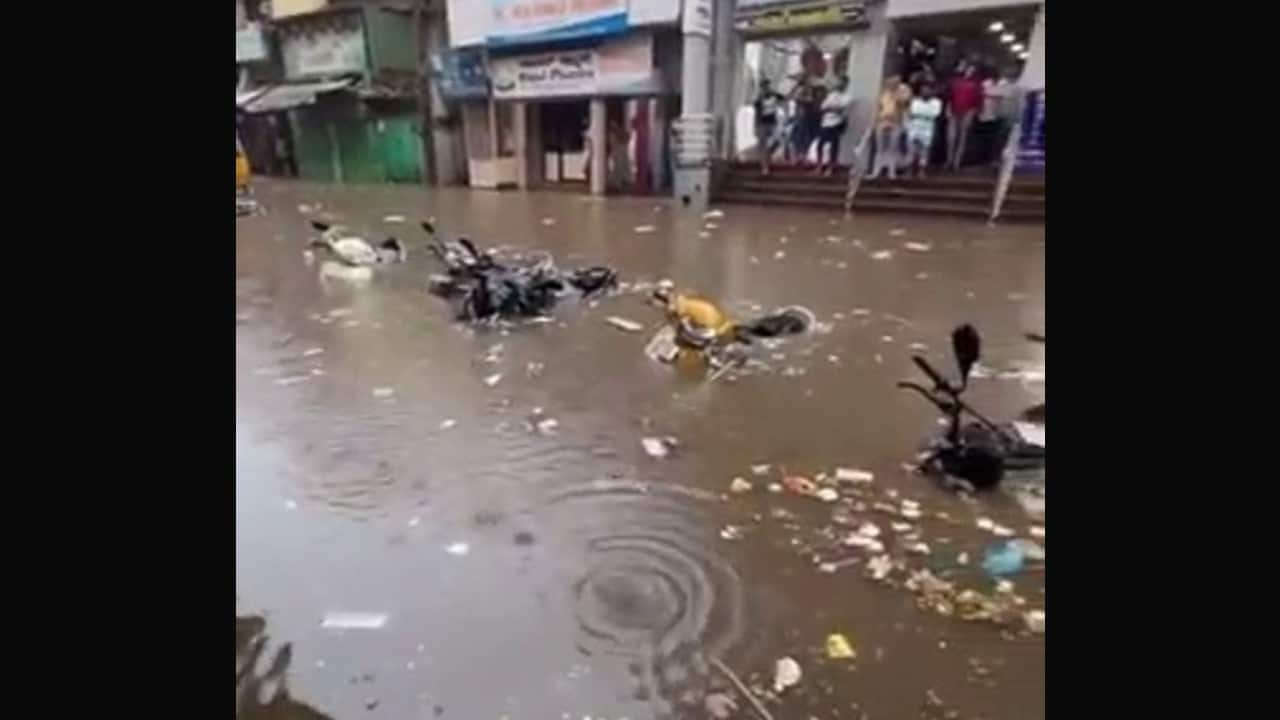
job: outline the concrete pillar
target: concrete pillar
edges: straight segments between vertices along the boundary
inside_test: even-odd
[[[527,123],[527,104],[523,102],[515,102],[512,106],[512,127],[514,138],[514,151],[516,162],[517,187],[522,190],[528,190],[530,186],[530,172],[528,130]]]
[[[604,98],[593,98],[590,102],[590,113],[589,136],[591,144],[590,163],[590,192],[594,195],[604,195],[606,191],[607,153],[606,138],[606,106]]]
[[[849,80],[849,92],[853,101],[849,116],[849,126],[841,142],[840,162],[846,163],[850,161],[857,143],[874,120],[876,101],[883,82],[886,61],[890,48],[889,43],[892,33],[891,23],[887,17],[887,3],[880,3],[867,7],[869,26],[852,34],[847,72]]]
[[[695,32],[685,32],[683,36],[683,52],[681,69],[682,87],[682,112],[677,131],[678,142],[674,194],[691,208],[700,212],[704,210],[709,201],[711,175],[709,163],[715,144],[715,118],[711,114],[710,82],[711,72],[711,37]],[[712,3],[713,12],[724,10],[724,2],[718,8]]]

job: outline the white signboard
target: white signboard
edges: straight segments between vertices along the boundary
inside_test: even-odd
[[[564,96],[585,96],[628,92],[651,92],[656,88],[657,78],[653,66],[652,36],[640,34],[602,45],[596,48],[546,52],[528,55],[491,59],[491,74],[494,96],[498,99],[516,99]]]
[[[712,0],[684,0],[684,6],[682,30],[685,35],[699,35],[710,37],[712,33],[713,19],[713,5]]]
[[[286,76],[292,78],[328,76],[363,72],[365,68],[365,48],[362,30],[358,27],[349,29],[316,31],[291,36],[284,40],[282,47]]]

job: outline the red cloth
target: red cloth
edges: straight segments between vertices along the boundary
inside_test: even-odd
[[[977,110],[982,101],[982,88],[976,77],[959,77],[952,79],[950,87],[950,102],[952,113],[961,114]]]

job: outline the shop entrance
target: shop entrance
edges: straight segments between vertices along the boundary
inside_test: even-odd
[[[999,163],[1000,153],[1018,111],[1018,91],[1016,87],[1029,53],[1030,39],[1038,8],[1034,5],[899,19],[894,24],[896,44],[886,72],[898,76],[908,83],[917,98],[927,84],[942,101],[945,110],[936,121],[929,163],[936,168],[957,168],[969,172],[990,172]]]
[[[766,150],[774,162],[815,162],[821,103],[827,94],[848,71],[850,50],[855,36],[846,32],[831,33],[750,40],[744,44],[743,58],[742,95],[739,99],[734,124],[735,157],[740,160],[758,160]],[[758,124],[756,104],[762,93],[762,82],[766,79],[774,96],[764,108],[775,111],[775,123]]]
[[[581,190],[585,192],[588,188],[590,157],[589,128],[590,122],[589,101],[545,102],[537,105],[544,158],[544,180],[549,185]]]

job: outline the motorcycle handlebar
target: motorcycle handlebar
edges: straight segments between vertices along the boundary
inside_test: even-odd
[[[912,361],[934,382],[936,389],[952,390],[950,385],[921,355],[912,355]]]

